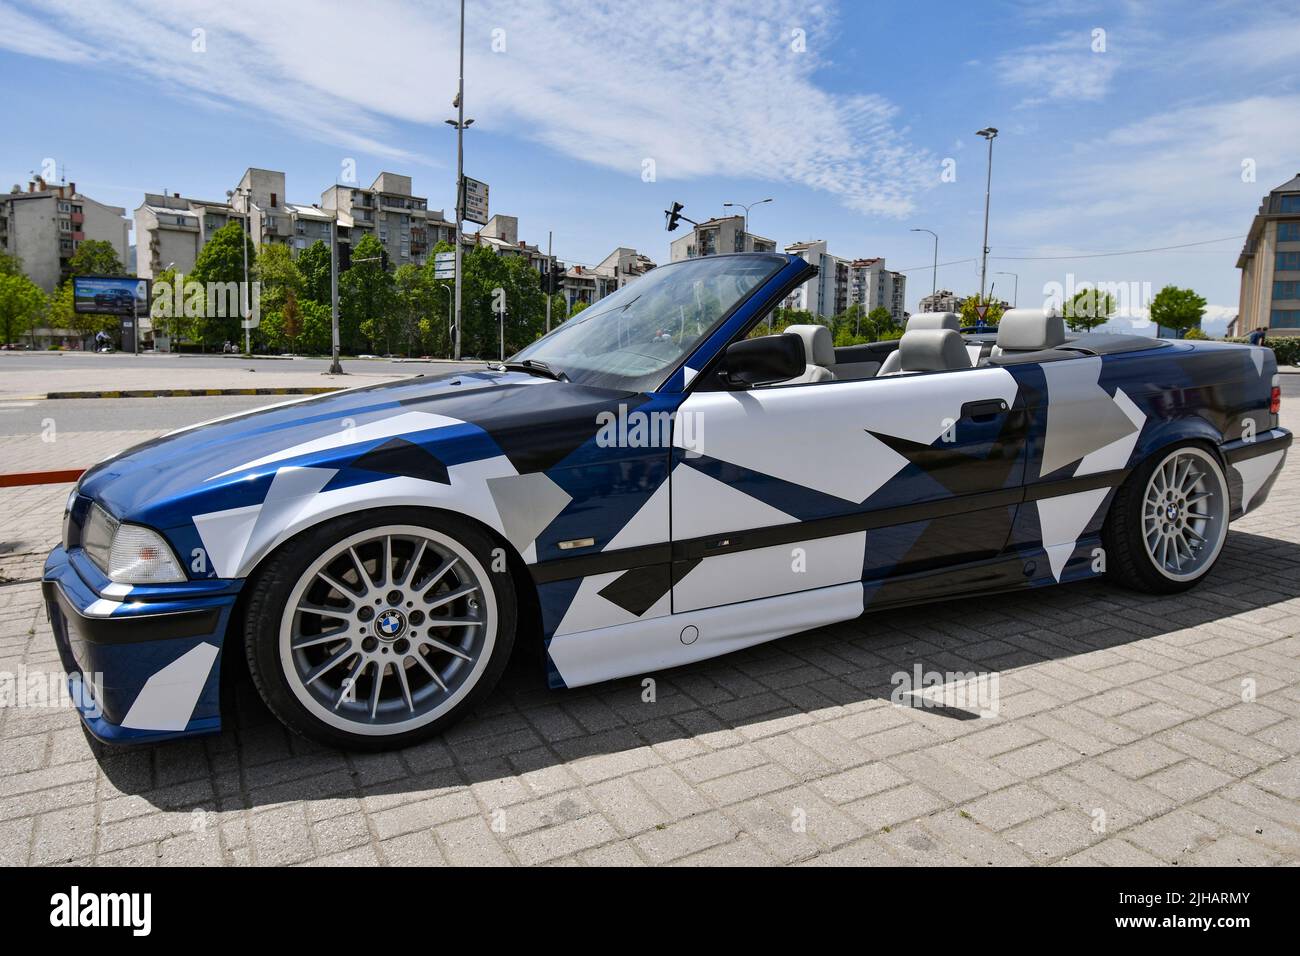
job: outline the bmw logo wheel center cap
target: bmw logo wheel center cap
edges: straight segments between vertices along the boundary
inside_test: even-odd
[[[406,629],[407,625],[406,619],[402,612],[394,608],[388,608],[377,615],[375,627],[376,636],[382,640],[393,641],[400,637]]]

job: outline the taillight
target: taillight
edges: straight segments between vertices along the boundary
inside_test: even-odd
[[[1277,416],[1280,412],[1281,389],[1280,386],[1273,386],[1271,390],[1270,404],[1269,409],[1270,413]]]

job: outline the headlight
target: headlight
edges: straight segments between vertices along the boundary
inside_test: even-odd
[[[113,538],[120,524],[98,504],[93,504],[87,514],[81,537],[82,546],[87,556],[103,571],[107,574]]]
[[[169,546],[157,532],[139,525],[121,524],[97,504],[92,506],[82,536],[82,545],[88,557],[114,582],[132,584],[148,584],[180,582],[186,578]]]

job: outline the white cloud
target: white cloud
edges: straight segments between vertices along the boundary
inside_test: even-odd
[[[39,21],[6,3],[0,2],[0,47],[29,55],[66,62],[78,62],[90,59],[90,50],[84,45],[64,36],[56,27]]]
[[[1109,91],[1112,80],[1118,68],[1116,53],[1108,48],[1103,52],[1094,52],[1092,31],[1080,29],[1060,34],[1055,40],[1025,47],[1000,56],[993,67],[1000,80],[1006,85],[1027,90],[1027,96],[1021,105],[1034,105],[1047,101],[1094,102],[1103,99]]]
[[[471,5],[466,30],[467,114],[476,118],[476,129],[523,137],[586,162],[640,177],[644,158],[654,159],[659,180],[720,176],[788,182],[826,191],[854,210],[895,217],[909,214],[915,197],[938,181],[938,159],[911,144],[894,105],[876,94],[836,95],[819,88],[813,78],[829,43],[830,11],[789,0],[723,0],[709,5],[683,0],[635,6],[606,0],[485,0]],[[363,5],[337,0],[229,0],[219,8],[190,0],[141,0],[115,4],[49,0],[29,15],[0,6],[0,34],[11,48],[44,58],[59,55],[52,37],[72,49],[93,44],[97,60],[195,100],[221,102],[284,122],[287,132],[407,161],[420,159],[385,142],[392,120],[426,124],[437,150],[452,151],[443,125],[455,87],[456,5],[381,0]],[[206,53],[191,52],[192,30],[206,30]],[[806,31],[806,52],[791,49],[794,29]],[[504,30],[505,52],[493,52],[493,29]]]

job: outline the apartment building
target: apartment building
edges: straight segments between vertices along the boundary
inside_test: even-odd
[[[1264,328],[1268,337],[1300,337],[1300,173],[1293,179],[1275,188],[1264,198],[1251,224],[1245,244],[1237,262],[1237,268],[1241,269],[1240,302],[1236,330],[1238,335],[1246,335],[1255,329]]]
[[[796,255],[818,268],[818,275],[794,290],[783,302],[784,308],[809,312],[822,319],[845,313],[850,306],[860,306],[865,313],[880,307],[887,309],[897,324],[905,322],[906,275],[886,269],[884,258],[866,258],[849,260],[829,254],[826,240],[791,243],[785,249],[787,254]]]
[[[429,211],[426,197],[414,196],[411,177],[382,171],[368,188],[336,184],[323,191],[321,207],[340,213],[340,242],[354,246],[366,234],[374,235],[384,247],[394,268],[404,264],[424,265],[437,243],[454,241],[456,225],[446,218],[443,210]]]
[[[656,267],[656,263],[648,257],[629,247],[618,247],[595,266],[573,265],[565,271],[564,295],[570,312],[578,302],[589,305],[601,299],[638,278]]]
[[[809,312],[816,316],[829,318],[837,314],[836,306],[842,301],[847,303],[847,263],[828,253],[826,240],[791,243],[785,247],[785,253],[798,256],[819,269],[818,274],[794,290],[783,302],[784,308]]]
[[[938,290],[932,294],[921,298],[919,302],[919,311],[923,313],[930,312],[960,312],[962,304],[968,297],[958,295],[949,290]]]
[[[897,325],[905,322],[906,274],[887,270],[884,258],[856,259],[849,263],[848,294],[848,305],[859,305],[865,314],[882,307],[888,310]]]
[[[465,253],[478,246],[487,246],[499,255],[524,257],[533,268],[540,272],[544,270],[548,257],[537,245],[519,240],[518,217],[498,214],[491,216],[488,223],[475,232],[465,232],[462,238]]]
[[[691,232],[672,241],[670,245],[670,260],[674,261],[711,255],[747,252],[775,252],[776,241],[746,232],[744,216],[730,216],[707,220],[693,227]]]
[[[147,194],[141,206],[134,211],[136,243],[137,275],[151,279],[171,267],[184,274],[191,272],[202,248],[212,234],[232,221],[243,222],[244,215],[227,202],[203,200],[182,197],[179,193],[165,194]]]
[[[124,208],[103,204],[79,192],[75,184],[49,185],[39,176],[29,182],[25,191],[16,184],[8,195],[0,196],[0,249],[19,258],[28,277],[45,291],[50,293],[68,274],[68,263],[82,242],[92,240],[109,242],[125,268],[129,260],[129,222]]]

